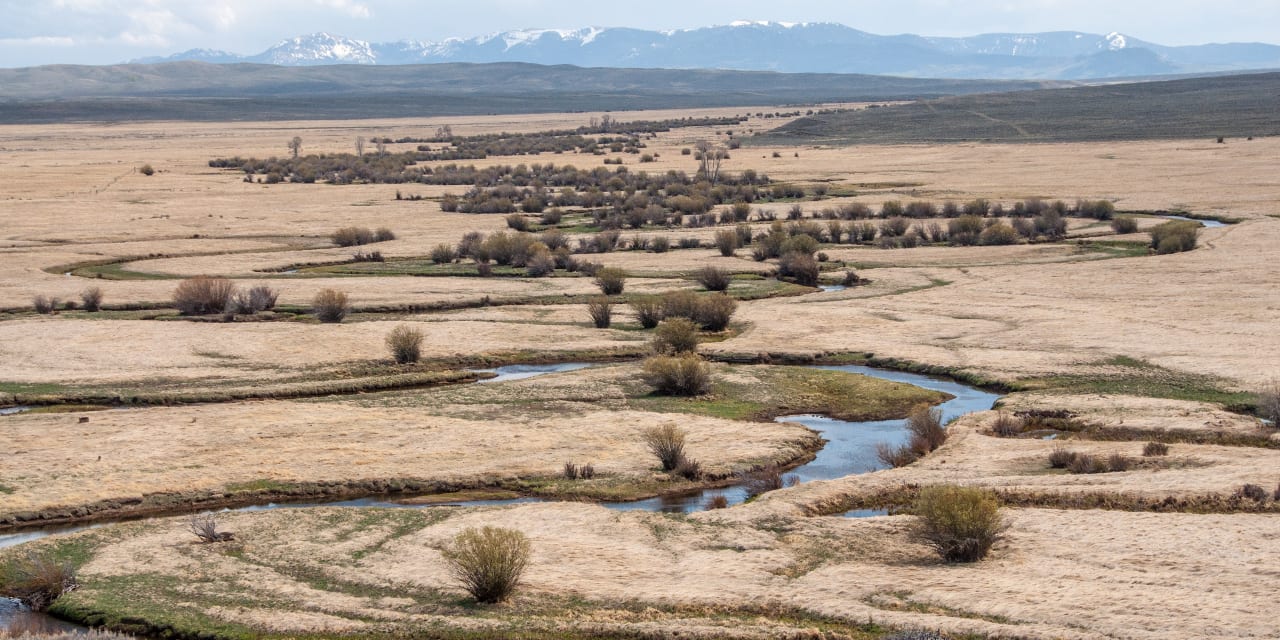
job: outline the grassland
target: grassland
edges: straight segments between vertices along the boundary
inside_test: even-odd
[[[1174,211],[1239,220],[1229,227],[1202,230],[1196,251],[1149,256],[1141,233],[1117,237],[1106,225],[1072,218],[1064,243],[900,249],[824,244],[823,283],[854,269],[866,280],[844,291],[821,292],[770,278],[776,263],[707,248],[594,254],[587,257],[631,272],[624,295],[699,288],[691,274],[706,264],[738,274],[729,290],[740,302],[727,331],[705,335],[700,351],[712,361],[713,393],[686,401],[651,395],[635,376],[650,336],[622,303],[609,330],[592,328],[583,302],[598,291],[589,277],[469,277],[426,266],[422,256],[472,230],[491,233],[506,227],[502,216],[444,213],[435,185],[254,184],[206,165],[211,157],[285,154],[285,140],[300,135],[308,152],[349,152],[355,136],[425,137],[447,123],[459,134],[576,128],[587,113],[412,120],[0,126],[1,201],[14,210],[0,235],[0,400],[198,402],[107,411],[0,415],[0,426],[15,445],[0,464],[0,509],[14,524],[167,513],[267,500],[478,491],[471,496],[641,497],[698,487],[660,472],[638,437],[642,428],[678,422],[714,485],[743,468],[805,460],[820,443],[807,428],[758,421],[779,414],[810,411],[857,418],[888,415],[939,396],[781,364],[855,362],[947,375],[1001,389],[1006,412],[1065,412],[1061,422],[1006,438],[992,434],[995,413],[972,414],[949,426],[950,442],[911,466],[773,491],[745,505],[689,516],[616,512],[581,502],[421,511],[322,509],[226,516],[238,545],[195,545],[180,518],[115,526],[45,543],[80,545],[82,588],[58,604],[60,614],[124,629],[188,637],[485,636],[653,637],[677,631],[693,637],[881,637],[890,628],[939,628],[954,636],[1053,638],[1275,637],[1273,559],[1277,500],[1249,503],[1235,495],[1244,484],[1275,488],[1279,436],[1251,414],[1257,390],[1280,377],[1280,338],[1273,329],[1280,279],[1270,256],[1280,233],[1275,137],[1216,144],[1211,138],[1067,143],[742,147],[725,165],[810,189],[804,199],[752,204],[772,214],[898,200],[1110,199],[1125,211]],[[850,519],[825,516],[860,506],[899,506],[917,487],[937,482],[989,486],[1010,506],[1010,536],[985,563],[960,568],[941,565],[909,536],[911,515]],[[487,524],[521,528],[535,543],[527,588],[510,606],[478,608],[448,581],[437,550],[458,529]],[[224,274],[243,287],[265,282],[281,292],[279,317],[183,319],[167,305],[178,278]],[[480,164],[554,162],[593,167],[620,157],[629,171],[693,171],[695,162],[680,152],[703,139],[729,143],[726,127],[672,129],[645,140],[652,164],[626,154],[490,158]],[[447,376],[504,363],[603,361],[607,366],[501,384],[398,389],[398,376]],[[325,237],[346,225],[392,228],[398,239],[376,245],[387,267],[362,268]],[[1046,458],[1057,445],[1104,458],[1118,453],[1135,460],[1127,471],[1078,475],[1050,469]],[[357,313],[341,324],[318,324],[307,313],[312,296],[328,286],[349,291]],[[74,299],[88,285],[101,286],[109,311],[34,313],[34,295]],[[382,338],[402,323],[424,332],[422,363],[393,366]],[[599,475],[589,482],[561,479],[564,462],[593,463]],[[709,243],[715,228],[642,230]],[[733,109],[636,114],[648,118],[736,114]],[[754,116],[735,128],[734,139],[779,122]],[[1143,459],[1147,440],[1170,443],[1167,457]],[[291,265],[324,265],[309,273],[283,274]],[[145,162],[159,170],[150,178],[133,170]],[[396,200],[398,188],[424,200]]]

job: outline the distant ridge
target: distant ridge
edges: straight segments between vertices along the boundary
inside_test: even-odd
[[[721,26],[660,32],[625,28],[534,29],[502,32],[471,38],[453,38],[438,42],[411,41],[375,43],[320,32],[285,40],[259,54],[242,56],[221,51],[193,50],[165,57],[139,59],[137,63],[196,61],[219,63],[243,62],[296,66],[341,64],[390,65],[456,62],[522,62],[553,65],[568,64],[585,67],[764,70],[798,73],[851,73],[946,78],[1094,79],[1169,74],[1191,74],[1280,68],[1280,45],[1245,43],[1164,46],[1115,32],[1103,35],[1069,31],[1022,34],[988,34],[958,38],[871,34],[836,23],[743,22]]]

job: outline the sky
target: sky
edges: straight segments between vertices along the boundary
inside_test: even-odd
[[[501,31],[528,28],[628,27],[648,29],[677,29],[726,24],[736,20],[768,20],[782,22],[835,22],[877,34],[913,33],[930,36],[961,36],[981,33],[1073,30],[1104,34],[1114,31],[1168,46],[1214,42],[1280,42],[1280,0],[642,0],[634,3],[603,0],[0,0],[0,68],[60,63],[112,64],[146,56],[165,55],[194,48],[218,49],[243,54],[256,54],[284,39],[319,31],[375,42],[473,37]]]

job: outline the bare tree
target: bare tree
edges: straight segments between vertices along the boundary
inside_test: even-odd
[[[386,138],[375,138],[375,148],[378,155],[381,156],[386,154]]]
[[[363,156],[365,151],[366,143],[366,139],[362,136],[358,136],[355,140],[356,156]]]
[[[287,146],[291,152],[294,159],[298,158],[300,152],[302,148],[302,139],[298,136],[294,136],[289,142]]]
[[[722,162],[728,156],[728,152],[723,146],[717,145],[705,140],[700,140],[695,145],[698,155],[699,165],[698,174],[714,184],[717,182]]]
[[[436,138],[442,141],[452,139],[453,133],[450,125],[446,125],[439,126],[436,132]]]
[[[611,116],[606,114],[601,117],[600,124],[601,131],[608,132],[613,124],[613,120]]]

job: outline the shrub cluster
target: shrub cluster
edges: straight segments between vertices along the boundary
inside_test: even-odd
[[[1127,471],[1131,466],[1133,462],[1130,458],[1119,453],[1113,454],[1105,458],[1097,456],[1075,452],[1056,446],[1049,455],[1048,460],[1050,468],[1065,469],[1072,474],[1090,474]],[[1167,446],[1164,447],[1164,453],[1147,453],[1148,450],[1156,451],[1161,446],[1156,443],[1149,443],[1144,450],[1144,455],[1164,455],[1167,451]],[[1157,445],[1156,449],[1152,449],[1152,445]]]
[[[364,227],[357,227],[353,226],[339,229],[333,232],[330,236],[331,241],[338,246],[344,247],[357,246],[379,242],[394,240],[396,236],[391,230],[384,227],[375,231]]]
[[[1150,231],[1152,249],[1158,254],[1167,254],[1193,250],[1196,246],[1201,226],[1199,222],[1174,220],[1160,224]]]

